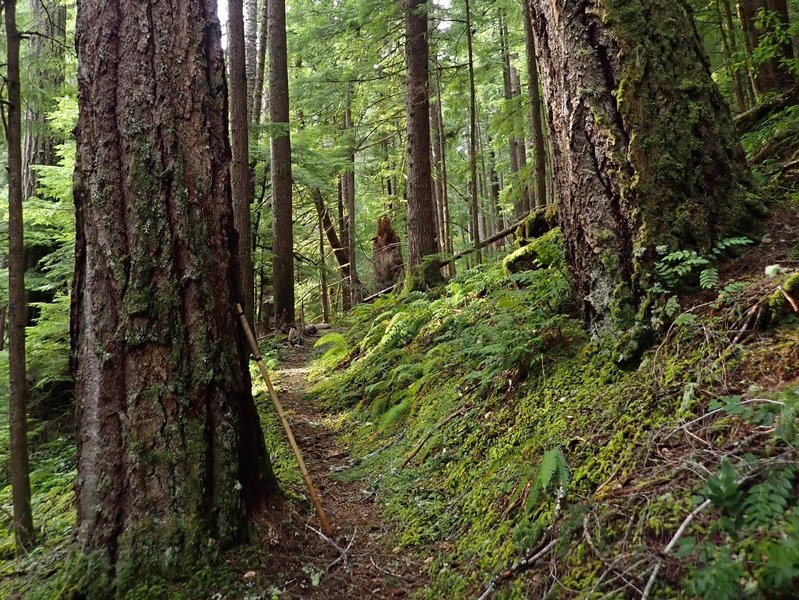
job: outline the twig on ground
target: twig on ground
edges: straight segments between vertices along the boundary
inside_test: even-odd
[[[490,582],[484,591],[477,600],[486,600],[498,589],[498,585],[512,578],[517,574],[533,566],[539,560],[551,551],[557,543],[557,538],[554,538],[542,548],[533,554],[518,561],[511,567],[501,573]]]
[[[370,555],[370,561],[375,568],[379,571],[386,574],[399,579],[406,579],[401,575],[379,566],[374,559]]]
[[[662,556],[658,558],[652,570],[649,578],[642,594],[642,600],[647,600],[649,596],[665,557],[671,552],[696,516],[708,507],[713,502],[707,498],[703,503],[696,507],[683,521],[669,542],[664,548],[661,554]]]
[[[352,546],[357,534],[357,527],[355,527],[352,537],[346,548],[344,550],[334,561],[327,566],[326,571],[328,571],[339,562],[343,560],[346,568],[347,564],[347,559],[349,550]]]
[[[329,571],[334,565],[343,560],[346,564],[348,553],[354,541],[357,534],[357,526],[354,530],[353,535],[345,549],[337,544],[330,538],[322,532],[307,524],[306,527],[314,532],[323,540],[332,546],[339,554],[338,558],[328,565],[325,571]]]

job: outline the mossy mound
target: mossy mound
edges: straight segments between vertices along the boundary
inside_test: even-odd
[[[396,552],[411,552],[428,565],[427,598],[466,598],[495,585],[503,598],[623,597],[643,590],[658,562],[650,598],[701,597],[728,598],[765,597],[789,590],[799,558],[783,548],[781,539],[799,543],[796,521],[798,470],[786,465],[799,443],[795,433],[799,396],[792,373],[799,374],[799,354],[782,354],[783,376],[767,390],[757,388],[751,361],[769,348],[768,341],[749,347],[732,345],[726,314],[742,309],[720,301],[692,319],[682,318],[632,371],[619,368],[615,339],[592,341],[583,332],[582,323],[568,316],[571,303],[560,257],[540,262],[535,270],[516,273],[497,267],[461,275],[436,300],[420,294],[404,298],[388,297],[354,312],[352,325],[342,342],[349,348],[346,362],[331,370],[319,364],[315,397],[339,414],[340,430],[363,461],[343,476],[367,481],[372,491],[385,500],[385,511],[398,533]],[[424,325],[389,348],[378,348],[390,322],[413,322],[424,317]],[[684,540],[664,555],[664,548],[702,499],[713,500],[684,532]],[[775,486],[769,523],[751,513],[765,484]],[[774,340],[796,335],[796,330],[784,327],[771,332]],[[556,230],[539,240],[540,249],[558,242]],[[544,551],[544,564],[523,560]]]

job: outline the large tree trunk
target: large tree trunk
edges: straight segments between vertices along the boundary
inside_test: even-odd
[[[268,52],[269,56],[269,108],[272,127],[271,142],[272,198],[273,276],[275,321],[277,325],[293,323],[295,319],[292,194],[291,148],[289,126],[289,102],[285,0],[268,0],[269,14]]]
[[[8,87],[6,132],[7,140],[8,196],[8,237],[9,353],[9,411],[10,457],[9,469],[11,481],[15,539],[19,551],[27,548],[33,539],[33,530],[27,437],[27,404],[28,392],[26,374],[25,328],[27,318],[24,275],[25,269],[23,219],[20,65],[20,47],[21,37],[16,25],[16,0],[5,0],[5,29],[7,49],[7,67],[6,82]]]
[[[78,543],[115,581],[118,595],[144,578],[183,576],[193,564],[207,560],[209,540],[225,548],[246,539],[248,512],[259,508],[274,483],[251,390],[246,347],[232,307],[241,300],[237,246],[231,201],[226,93],[220,29],[213,0],[164,3],[153,0],[81,0],[77,20],[79,111],[75,184],[76,225],[76,266],[72,300],[72,352],[77,404],[78,480],[76,486]],[[102,570],[93,571],[102,582]]]
[[[437,252],[430,157],[431,153],[428,72],[428,25],[426,0],[405,0],[406,54],[407,72],[406,87],[407,137],[407,176],[408,263],[409,271],[405,279],[409,289],[422,289],[436,284],[442,279],[438,268],[434,261],[424,258]]]
[[[600,328],[630,326],[641,300],[653,282],[651,272],[657,247],[708,249],[716,240],[743,227],[752,214],[745,205],[749,180],[742,152],[733,131],[729,110],[710,77],[709,66],[689,16],[681,4],[662,0],[634,0],[621,4],[605,0],[593,4],[585,0],[529,0],[541,67],[541,76],[554,142],[554,161],[562,227],[573,287],[587,321]]]
[[[246,70],[245,32],[242,0],[228,0],[229,16],[228,34],[230,119],[232,160],[231,171],[234,223],[238,237],[238,257],[241,268],[241,276],[243,305],[248,321],[254,324],[254,268],[252,254],[252,228],[250,206],[253,193],[253,186],[249,163],[249,128],[247,104],[248,94],[248,83]],[[254,0],[248,0],[248,6],[254,3]]]

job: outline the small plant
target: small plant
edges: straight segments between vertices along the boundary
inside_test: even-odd
[[[715,244],[708,255],[702,255],[694,250],[679,250],[668,253],[667,246],[660,246],[655,249],[663,257],[655,263],[656,282],[647,291],[652,295],[661,295],[666,299],[654,307],[652,313],[652,324],[655,329],[661,328],[680,311],[680,304],[675,292],[688,283],[690,277],[695,276],[698,270],[698,284],[703,289],[714,289],[719,283],[718,261],[724,252],[751,244],[752,240],[746,237],[732,237],[721,240]],[[680,323],[690,322],[690,318]]]

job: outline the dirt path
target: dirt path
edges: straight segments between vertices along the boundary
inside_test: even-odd
[[[424,578],[407,553],[394,553],[391,533],[380,515],[379,500],[365,489],[363,481],[344,481],[338,475],[350,459],[345,449],[338,444],[334,433],[324,425],[324,415],[303,396],[309,385],[307,378],[313,340],[306,340],[304,346],[290,349],[276,374],[277,388],[293,430],[334,531],[333,542],[347,553],[342,553],[310,528],[321,529],[311,504],[286,503],[270,543],[269,564],[263,565],[264,573],[283,592],[279,598],[356,599],[365,598],[400,598],[423,586]]]

